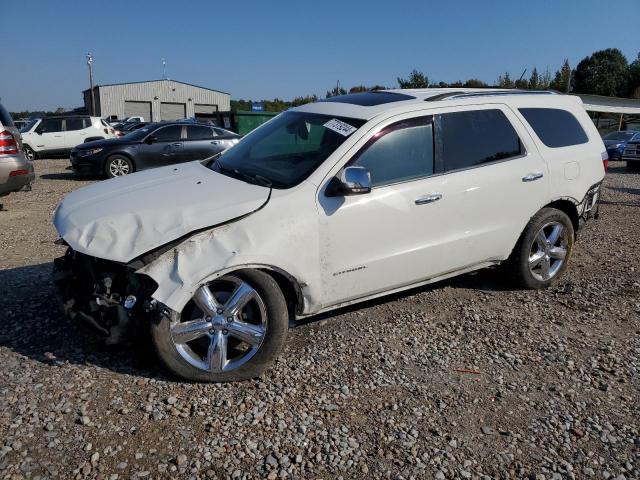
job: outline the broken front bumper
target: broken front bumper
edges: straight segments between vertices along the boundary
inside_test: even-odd
[[[153,280],[146,276],[138,274],[124,265],[92,257],[76,252],[69,248],[63,257],[57,258],[54,262],[53,277],[59,301],[66,316],[90,327],[103,338],[106,344],[115,344],[124,343],[147,326],[152,314],[155,310],[155,303],[149,299],[157,286]]]

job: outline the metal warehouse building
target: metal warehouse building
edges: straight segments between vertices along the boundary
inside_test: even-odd
[[[173,120],[192,117],[207,118],[215,118],[217,112],[228,112],[230,108],[230,94],[173,80],[166,79],[131,83],[100,85],[93,88],[94,93],[95,109],[94,115],[104,117],[114,116],[120,119],[132,116],[142,116],[147,121]],[[91,89],[83,91],[85,108],[90,112],[92,111]]]

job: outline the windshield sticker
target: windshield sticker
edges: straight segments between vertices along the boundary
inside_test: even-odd
[[[353,126],[334,118],[323,125],[323,126],[344,136],[348,136],[352,133],[358,129]]]

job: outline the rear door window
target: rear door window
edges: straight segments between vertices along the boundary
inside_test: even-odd
[[[370,171],[372,186],[382,186],[411,180],[431,175],[434,171],[434,150],[432,116],[409,119],[395,123],[385,128],[371,139],[356,156],[355,165],[365,167]]]
[[[187,140],[202,140],[213,139],[214,136],[212,128],[205,126],[187,126]]]
[[[520,108],[520,112],[531,126],[539,138],[547,147],[556,148],[588,143],[588,139],[587,135],[576,118],[570,112],[561,109],[541,108]]]
[[[80,130],[84,128],[84,122],[82,118],[70,118],[66,119],[66,131],[71,131]]]
[[[483,164],[507,159],[520,156],[523,151],[520,140],[515,130],[503,112],[497,109],[480,110],[446,113],[436,117],[437,131],[436,135],[439,140],[440,158],[441,164],[437,170],[445,172],[479,166]]]

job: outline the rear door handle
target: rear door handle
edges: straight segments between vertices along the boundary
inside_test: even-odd
[[[182,143],[173,143],[172,146],[177,147],[182,146]]]
[[[536,173],[531,173],[522,177],[522,181],[525,182],[529,182],[537,180],[543,177],[543,173],[541,172],[534,172]]]
[[[210,142],[212,143],[210,144],[216,145],[220,145],[221,143],[221,141],[215,140]]]
[[[442,194],[438,193],[433,193],[431,194],[425,195],[415,200],[415,204],[418,205],[422,205],[432,203],[437,201],[441,199],[442,198]]]

